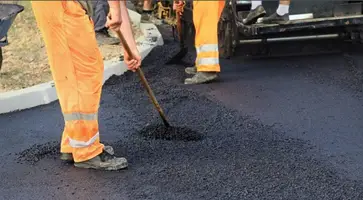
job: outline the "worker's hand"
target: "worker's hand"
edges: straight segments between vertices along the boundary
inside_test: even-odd
[[[114,31],[119,31],[122,23],[121,12],[120,6],[117,7],[110,7],[110,11],[107,17],[106,27]]]
[[[133,55],[133,59],[131,55],[127,55],[129,54],[125,51],[124,52],[124,61],[126,64],[129,70],[133,71],[134,73],[141,65],[141,57],[139,52],[136,48],[135,50],[131,50]]]
[[[184,2],[179,0],[175,1],[174,0],[173,6],[173,10],[175,10],[179,15],[183,15],[182,14],[184,10],[183,11],[184,6]]]

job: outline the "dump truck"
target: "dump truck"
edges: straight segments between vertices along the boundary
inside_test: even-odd
[[[289,22],[282,24],[267,24],[259,23],[259,19],[254,25],[244,25],[243,20],[247,15],[251,7],[251,1],[230,0],[226,0],[226,4],[220,19],[218,31],[220,56],[224,58],[229,58],[233,56],[236,48],[247,44],[277,42],[282,41],[314,40],[320,40],[330,38],[335,38],[344,40],[348,39],[355,42],[363,42],[363,14],[362,1],[323,0],[292,0],[290,6],[290,13]],[[181,31],[179,32],[181,49],[194,46],[194,37],[195,33],[192,14],[193,5],[192,1],[186,1],[184,12],[180,20]],[[263,5],[266,11],[266,16],[274,13],[279,3],[278,1],[263,1]]]

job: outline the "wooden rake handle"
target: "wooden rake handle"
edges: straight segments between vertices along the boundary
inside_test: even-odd
[[[141,68],[138,68],[136,71],[142,82],[142,83],[147,91],[152,102],[156,108],[159,113],[160,117],[161,117],[163,122],[166,127],[169,127],[170,125],[167,120],[164,113],[155,96],[150,86],[147,81]],[[130,57],[134,58],[134,56],[131,50],[122,34],[120,30],[116,31],[116,33],[119,38],[120,39],[124,49]]]

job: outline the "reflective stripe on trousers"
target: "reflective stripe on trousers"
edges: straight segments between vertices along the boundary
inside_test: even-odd
[[[98,114],[96,113],[87,114],[83,113],[65,113],[67,114],[63,114],[64,120],[66,121],[83,120],[97,120],[98,118]]]
[[[75,112],[77,113],[69,113],[63,114],[64,120],[66,122],[81,120],[88,121],[96,120],[98,119],[98,115],[97,113],[93,113],[89,114],[81,113]],[[79,141],[68,137],[69,143],[70,146],[74,148],[82,148],[87,147],[91,145],[96,141],[99,136],[99,132],[97,132],[94,136],[87,141]]]
[[[196,33],[195,38],[195,46],[197,53],[196,63],[197,71],[220,72],[219,58],[218,45],[218,24],[220,17],[222,11],[224,7],[225,1],[193,1],[193,22],[195,26]]]
[[[87,141],[82,141],[74,140],[69,137],[68,136],[69,144],[70,146],[74,148],[82,148],[87,147],[91,145],[96,141],[99,136],[99,132],[97,132],[94,136]]]
[[[218,50],[218,44],[204,44],[196,47],[197,54],[204,52],[218,52],[219,48]]]
[[[81,162],[92,158],[103,152],[103,146],[99,140],[99,130],[97,116],[101,94],[104,68],[103,63],[103,59],[98,47],[95,35],[93,23],[87,15],[81,5],[75,1],[57,1],[32,1],[33,12],[45,44],[49,62],[59,101],[64,118],[65,124],[62,137],[61,148],[61,153],[72,153],[75,162]]]
[[[219,65],[219,58],[211,57],[213,58],[198,58],[196,61],[196,65],[199,66],[210,66]]]

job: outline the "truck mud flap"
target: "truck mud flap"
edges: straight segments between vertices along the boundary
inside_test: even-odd
[[[184,9],[183,15],[181,17],[181,30],[182,30],[180,43],[181,45],[181,49],[185,49],[186,48],[191,49],[189,48],[194,48],[195,42],[195,29],[193,21],[193,2],[191,1],[187,1],[185,6]]]
[[[225,6],[223,10],[219,21],[218,28],[219,49],[219,53],[220,57],[225,58],[229,58],[233,56],[234,54],[235,47],[237,46],[238,36],[238,31],[237,24],[238,18],[237,18],[235,10],[236,6],[236,0],[226,0]]]

